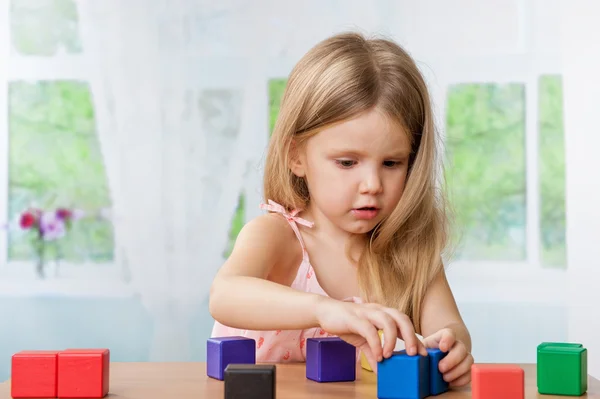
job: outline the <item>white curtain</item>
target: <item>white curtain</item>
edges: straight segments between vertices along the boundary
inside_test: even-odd
[[[252,157],[251,136],[267,135],[266,130],[256,131],[256,120],[267,107],[254,101],[253,91],[266,89],[260,66],[251,66],[246,86],[239,89],[206,89],[196,83],[206,60],[197,52],[206,42],[206,33],[197,23],[203,10],[195,1],[94,0],[78,2],[82,39],[86,59],[92,72],[91,84],[99,136],[104,156],[112,198],[118,262],[128,266],[132,283],[155,322],[151,360],[187,360],[190,354],[189,323],[192,315],[206,295],[214,274],[223,261],[222,255],[228,240],[228,229],[243,183],[245,168]]]
[[[600,216],[600,158],[597,153],[600,146],[600,129],[598,121],[600,90],[600,48],[597,43],[600,36],[600,4],[594,0],[575,0],[561,2],[561,38],[560,45],[562,58],[566,165],[567,243],[568,272],[570,283],[568,340],[581,343],[588,348],[588,373],[600,379],[600,357],[596,356],[600,349],[596,333],[600,328],[600,315],[598,308],[600,293],[598,286],[600,279],[600,248],[599,244]]]

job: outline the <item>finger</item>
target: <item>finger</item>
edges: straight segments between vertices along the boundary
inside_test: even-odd
[[[440,372],[445,373],[449,372],[452,369],[459,364],[462,360],[466,358],[468,354],[465,346],[461,343],[455,345],[448,353],[439,363],[439,368]]]
[[[369,320],[373,323],[379,328],[383,330],[384,337],[383,352],[383,356],[387,358],[391,356],[393,352],[397,338],[398,332],[397,326],[395,321],[388,313],[381,311],[373,312],[368,315]]]
[[[469,372],[473,363],[473,359],[471,355],[467,353],[467,356],[457,365],[453,368],[443,374],[444,381],[451,382],[456,380],[460,377]]]
[[[366,339],[374,358],[378,361],[382,361],[382,348],[381,341],[379,336],[378,331],[372,323],[365,319],[357,318],[354,323],[355,329],[352,331],[360,335]]]
[[[468,384],[471,380],[471,374],[472,373],[468,372],[449,384],[450,387],[454,388],[463,386]]]
[[[404,340],[407,354],[412,356],[418,353],[424,356],[427,356],[427,351],[424,345],[417,337],[411,320],[405,315],[395,309],[386,309],[385,311],[395,320],[402,340]]]
[[[361,348],[361,350],[368,362],[371,369],[374,373],[377,373],[377,364],[378,364],[369,346],[364,344]]]
[[[439,331],[434,334],[424,338],[423,343],[426,348],[439,348],[439,343],[442,335],[442,331]]]
[[[443,329],[442,332],[438,347],[443,352],[447,352],[452,348],[456,341],[456,337],[454,331],[450,329]]]
[[[428,356],[427,348],[426,347],[422,340],[417,336],[416,335],[417,343],[417,347],[418,353],[422,355],[423,356]]]
[[[422,342],[422,341],[417,338],[418,345],[418,349],[419,353],[423,356],[428,356],[427,348],[425,346]]]

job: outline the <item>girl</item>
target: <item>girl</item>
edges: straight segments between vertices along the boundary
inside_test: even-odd
[[[375,371],[377,362],[392,355],[397,338],[402,339],[409,355],[427,355],[425,347],[434,347],[450,353],[439,363],[440,370],[451,386],[461,386],[470,382],[470,367],[472,363],[470,335],[460,315],[445,276],[441,256],[446,244],[447,223],[442,199],[436,187],[440,178],[433,117],[427,88],[414,62],[406,52],[395,43],[384,39],[368,39],[353,32],[333,36],[312,48],[297,64],[290,75],[268,151],[264,181],[265,209],[270,212],[247,223],[239,234],[233,251],[214,279],[210,294],[210,312],[216,321],[212,336],[243,335],[257,341],[257,362],[305,361],[307,338],[331,335],[338,336],[362,351]],[[377,330],[383,330],[385,342],[381,342]],[[422,342],[416,336],[417,332],[425,337]]]

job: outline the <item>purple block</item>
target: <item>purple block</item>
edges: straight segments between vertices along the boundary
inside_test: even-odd
[[[311,338],[307,339],[306,378],[319,382],[331,382],[354,381],[356,377],[356,348],[350,344],[337,337],[328,337],[324,338]]]
[[[224,380],[224,370],[230,364],[256,364],[256,342],[254,339],[238,336],[233,336],[229,337],[215,337],[207,339],[207,376],[220,380]]]

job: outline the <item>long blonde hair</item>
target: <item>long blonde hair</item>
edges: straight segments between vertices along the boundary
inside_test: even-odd
[[[429,95],[425,82],[413,60],[402,48],[390,40],[382,38],[367,39],[361,34],[350,32],[335,35],[317,44],[298,62],[289,76],[267,154],[264,179],[264,196],[290,209],[306,208],[310,197],[306,182],[292,173],[289,167],[290,146],[293,140],[299,144],[332,124],[346,120],[376,107],[402,126],[413,144],[406,184],[402,197],[392,214],[369,233],[369,243],[358,260],[358,276],[361,293],[367,300],[400,309],[410,317],[417,331],[420,331],[420,315],[422,300],[429,283],[443,267],[442,255],[447,239],[447,220],[444,197],[439,184],[443,177]]]

